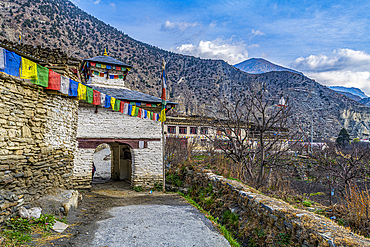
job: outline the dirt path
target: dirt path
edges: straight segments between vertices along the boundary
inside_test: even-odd
[[[82,192],[84,199],[77,209],[68,216],[68,222],[71,226],[62,234],[52,236],[59,238],[43,244],[38,244],[42,246],[229,246],[227,240],[220,234],[215,226],[192,206],[188,204],[185,200],[176,194],[167,194],[160,192],[154,192],[150,195],[149,192],[136,192],[129,190],[128,184],[121,182],[110,182],[101,184],[93,184],[92,190]]]

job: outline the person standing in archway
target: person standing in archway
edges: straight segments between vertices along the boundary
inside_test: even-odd
[[[93,181],[94,174],[96,170],[96,168],[94,163],[93,161],[92,168],[92,179]],[[92,180],[91,183],[92,185]]]

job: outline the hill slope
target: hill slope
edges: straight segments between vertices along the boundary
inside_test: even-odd
[[[303,74],[302,73],[297,71],[280,66],[272,63],[264,59],[260,58],[251,58],[235,65],[234,66],[239,69],[245,72],[252,74],[260,74],[275,71],[286,71],[299,74]]]
[[[248,74],[220,60],[209,60],[181,55],[159,49],[150,45],[134,40],[123,33],[79,9],[69,1],[65,0],[3,0],[0,4],[0,39],[16,41],[21,33],[23,43],[53,48],[60,48],[69,55],[80,58],[85,58],[103,54],[104,48],[108,48],[109,55],[134,66],[125,83],[127,87],[160,97],[161,89],[160,72],[162,56],[167,62],[167,78],[169,99],[180,103],[179,110],[188,114],[193,114],[214,109],[215,103],[220,96],[230,97],[256,83],[266,82],[271,98],[278,99],[281,94],[288,96],[294,108],[294,122],[300,124],[306,133],[310,133],[311,120],[313,116],[315,138],[321,138],[336,137],[342,127],[346,128],[352,136],[368,137],[370,133],[370,108],[356,102],[300,74],[288,72],[272,72],[261,74]]]

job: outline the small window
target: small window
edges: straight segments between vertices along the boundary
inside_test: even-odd
[[[208,134],[208,128],[206,127],[201,127],[200,132],[200,133],[205,135]]]
[[[190,127],[190,134],[197,134],[197,127]]]
[[[187,134],[187,127],[179,127],[179,134]]]
[[[168,126],[168,133],[172,134],[176,134],[176,126]]]

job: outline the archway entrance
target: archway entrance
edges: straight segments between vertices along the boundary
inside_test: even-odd
[[[113,152],[113,163],[111,172],[111,176],[112,180],[124,180],[130,183],[131,183],[132,173],[133,153],[132,149],[128,144],[120,143],[111,143],[110,145],[112,146]]]
[[[111,179],[112,161],[112,152],[111,147],[108,143],[103,143],[98,146],[95,150],[93,156],[93,164],[95,165],[96,171],[94,175],[93,180],[95,182],[103,182]]]

